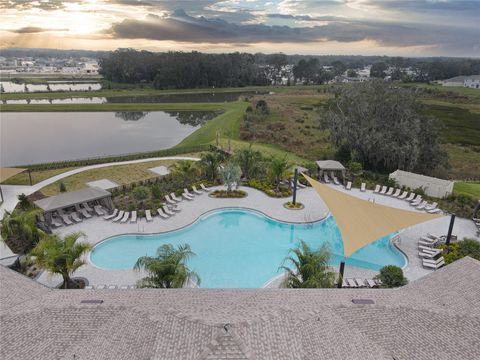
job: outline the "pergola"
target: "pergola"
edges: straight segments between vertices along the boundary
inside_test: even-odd
[[[327,172],[336,172],[341,174],[343,181],[345,178],[345,168],[340,162],[333,160],[325,160],[321,161],[316,161],[317,166],[318,170],[318,174],[319,178],[323,178],[323,174]]]
[[[89,187],[77,191],[69,192],[35,201],[35,205],[44,210],[45,214],[45,218],[48,223],[51,223],[53,212],[76,206],[87,202],[96,201],[111,210],[114,207],[111,199],[111,193],[103,189],[96,187]]]

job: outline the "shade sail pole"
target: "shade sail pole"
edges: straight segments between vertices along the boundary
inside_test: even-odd
[[[455,220],[456,215],[454,214],[452,214],[451,217],[448,231],[446,241],[446,246],[448,247],[450,244],[453,228]]]
[[[343,259],[340,263],[339,274],[339,280],[338,278],[337,288],[342,288],[344,274],[345,262]]]
[[[293,189],[293,202],[292,200],[293,205],[296,205],[297,186],[298,176],[298,170],[296,167],[294,171]]]

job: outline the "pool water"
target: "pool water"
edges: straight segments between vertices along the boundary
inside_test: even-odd
[[[195,255],[188,263],[189,268],[197,272],[201,279],[200,288],[259,288],[282,273],[278,269],[291,248],[297,247],[300,239],[305,241],[315,250],[328,241],[332,252],[331,265],[338,265],[343,256],[343,245],[338,227],[332,215],[320,222],[309,224],[292,224],[280,222],[253,211],[241,209],[225,209],[207,213],[191,225],[179,230],[162,234],[144,235],[122,235],[113,237],[98,244],[91,253],[90,259],[93,264],[104,269],[128,269],[133,267],[138,258],[145,255],[154,256],[159,245],[170,243],[176,246],[183,243],[189,244]],[[346,264],[375,270],[387,265],[405,266],[405,258],[389,241],[391,236],[386,236],[360,249],[347,259]]]

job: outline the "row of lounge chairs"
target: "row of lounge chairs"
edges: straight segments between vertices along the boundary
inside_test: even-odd
[[[419,255],[422,260],[423,267],[426,268],[435,270],[445,265],[445,261],[443,256],[441,256],[443,250],[435,248],[434,246],[444,242],[445,237],[439,237],[429,233],[425,236],[422,236],[419,240],[418,245],[419,251]]]
[[[367,191],[366,190],[366,183],[361,183],[360,191],[363,192]],[[345,185],[346,190],[351,190],[352,186],[352,182],[350,181],[348,181],[346,187]]]
[[[331,173],[331,180],[327,173],[324,173],[324,180],[327,184],[332,182],[332,180],[335,185],[340,185],[340,183],[338,179],[334,174],[335,173]]]
[[[429,213],[433,214],[441,212],[441,209],[437,208],[438,204],[436,201],[430,204],[425,200],[423,200],[422,195],[418,195],[413,192],[403,191],[400,189],[392,187],[382,186],[377,184],[373,192],[383,195],[390,196],[395,198],[402,199],[411,203],[409,204],[419,210],[423,210]]]
[[[59,227],[64,224],[68,226],[74,223],[78,223],[83,221],[83,219],[87,219],[91,218],[93,214],[100,216],[104,215],[106,213],[102,206],[97,204],[93,205],[93,209],[87,202],[75,205],[75,210],[67,213],[62,209],[57,210],[52,219],[52,225],[55,227]]]
[[[165,195],[165,199],[167,204],[157,209],[158,216],[166,220],[181,210],[176,205],[184,199],[189,200],[193,200],[194,196],[203,194],[210,191],[204,184],[200,184],[201,191],[194,186],[193,185],[191,193],[186,187],[182,194],[182,198],[179,198],[173,191],[170,195]],[[115,209],[112,213],[104,216],[104,220],[109,220],[113,222],[125,223],[129,222],[132,223],[136,223],[138,219],[137,211],[130,212],[117,209]],[[147,222],[153,221],[153,218],[151,210],[145,210],[145,217]]]
[[[115,289],[123,290],[136,289],[136,286],[134,285],[123,285],[119,286],[115,285],[95,285],[97,286],[92,285],[88,285],[83,289],[88,290],[117,290]]]
[[[381,281],[377,279],[373,279],[349,278],[344,278],[342,282],[342,288],[376,288],[380,286],[381,285]]]

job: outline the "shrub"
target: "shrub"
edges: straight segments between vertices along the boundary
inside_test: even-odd
[[[465,238],[464,240],[451,243],[447,250],[447,245],[439,245],[438,248],[444,249],[443,256],[447,265],[462,258],[466,256],[469,256],[475,259],[480,260],[480,242],[476,240],[472,239]]]
[[[216,190],[210,194],[213,195],[211,196],[218,198],[242,198],[246,196],[248,194],[244,191],[240,190],[233,190],[229,192],[224,190]]]
[[[380,273],[375,277],[382,282],[381,287],[390,288],[402,286],[407,284],[408,280],[403,276],[403,271],[400,267],[392,265],[387,265],[380,269]]]
[[[162,191],[159,185],[155,185],[151,187],[151,193],[153,198],[156,199],[161,199],[162,195]]]
[[[294,205],[291,201],[285,204],[287,208],[294,209],[299,209],[303,207],[303,204],[298,202],[297,201]]]
[[[59,184],[59,191],[62,192],[62,193],[67,191],[65,184],[61,181]]]
[[[137,186],[132,192],[134,197],[137,201],[141,201],[146,199],[149,197],[150,193],[149,189],[147,187],[143,186]]]

